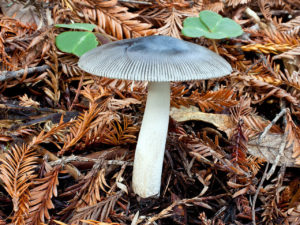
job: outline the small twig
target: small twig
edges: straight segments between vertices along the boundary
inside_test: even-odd
[[[285,132],[282,139],[282,142],[279,149],[278,153],[270,170],[268,173],[267,178],[267,180],[272,176],[278,164],[280,159],[283,155],[283,153],[285,149],[287,141],[288,133],[289,132]],[[286,117],[284,117],[284,123],[286,127],[287,124]]]
[[[50,68],[50,66],[46,65],[42,65],[44,66],[39,66],[26,69],[22,69],[17,71],[2,71],[0,74],[0,81],[4,81],[8,79],[21,77],[26,71],[28,75],[29,74],[37,72],[43,72]]]
[[[255,225],[256,225],[255,212],[255,207],[257,198],[264,181],[265,181],[267,174],[267,173],[269,166],[269,162],[268,162],[264,171],[264,173],[260,182],[256,190],[255,194],[253,198],[252,207],[252,224]]]
[[[81,174],[79,170],[75,167],[75,166],[69,164],[65,165],[65,170],[76,180],[80,179],[82,175]],[[55,155],[49,151],[40,146],[39,147],[38,149],[37,149],[40,154],[44,156],[47,155],[48,155],[48,160],[56,162],[55,161],[59,160],[59,158]],[[50,166],[52,162],[49,162]],[[53,166],[56,164],[51,165]],[[56,165],[58,165],[57,163]],[[62,165],[61,163],[60,165]]]
[[[148,5],[152,5],[152,3],[150,2],[145,1],[131,0],[117,0],[120,2],[128,3],[139,4]]]
[[[289,16],[291,15],[291,11],[285,10],[270,10],[270,15],[275,16],[279,16],[283,14],[287,14]],[[300,14],[300,10],[293,9],[292,12],[295,16],[295,14]],[[258,17],[259,16],[263,16],[263,15],[261,12],[257,12]]]
[[[286,108],[283,108],[276,116],[271,122],[271,123],[268,124],[268,126],[266,126],[263,132],[260,136],[258,140],[258,144],[261,143],[262,139],[266,136],[267,132],[269,132],[269,131],[272,127],[282,116],[286,114]]]
[[[78,85],[78,86],[75,97],[69,109],[69,111],[72,111],[73,108],[75,103],[77,103],[80,91],[81,87],[82,89],[83,82],[84,74],[82,74],[80,81]]]
[[[172,216],[172,212],[174,207],[179,205],[192,206],[193,203],[198,203],[196,204],[202,206],[202,207],[206,206],[210,206],[207,204],[203,202],[207,201],[209,201],[207,202],[214,200],[219,199],[225,196],[228,196],[228,194],[218,194],[220,195],[213,196],[209,196],[201,197],[197,196],[193,198],[188,199],[184,199],[176,201],[175,201],[170,205],[159,213],[153,216],[147,220],[145,224],[153,224],[156,220],[167,217]]]
[[[95,162],[95,163],[99,161],[99,159],[94,159],[83,157],[72,155],[71,156],[63,157],[60,159],[58,159],[49,163],[52,166],[64,164],[72,162]],[[119,166],[125,165],[125,164],[129,166],[133,166],[133,164],[132,162],[128,162],[119,160],[107,160],[106,163],[110,165],[121,165]]]
[[[268,26],[264,23],[260,21],[262,20],[260,18],[255,11],[254,11],[248,7],[247,7],[244,12],[248,15],[247,16],[254,20],[254,22],[258,24],[261,27],[259,28],[266,29],[267,27]]]

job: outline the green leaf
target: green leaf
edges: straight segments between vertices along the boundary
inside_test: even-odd
[[[199,17],[189,17],[184,20],[183,25],[182,34],[186,36],[193,37],[199,37],[203,36],[210,39],[220,39],[234,37],[241,35],[243,32],[241,26],[234,21],[228,18],[224,18],[217,13],[210,11],[206,10],[199,13]]]
[[[223,18],[218,24],[215,29],[216,30],[225,34],[227,34],[227,37],[236,37],[242,34],[243,32],[243,31],[240,25],[235,22],[234,20],[227,18]]]
[[[192,37],[196,37],[205,36],[203,35],[209,32],[209,31],[205,25],[200,21],[199,17],[188,17],[190,18],[186,18],[183,22],[184,28],[183,27],[182,33],[186,36]]]
[[[73,23],[71,24],[57,24],[54,26],[59,27],[66,28],[75,29],[79,29],[84,30],[91,31],[97,26],[93,24],[83,23]]]
[[[219,22],[220,21],[222,20],[222,16],[212,11],[206,10],[199,12],[199,18],[202,23],[205,24],[210,32],[213,32],[214,29]]]
[[[56,45],[61,51],[74,54],[78,56],[78,57],[82,55],[86,52],[96,47],[98,43],[94,34],[90,32],[76,31],[68,31],[70,32],[66,32],[59,34],[56,38]]]

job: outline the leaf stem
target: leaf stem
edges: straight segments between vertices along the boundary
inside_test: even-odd
[[[215,39],[211,39],[212,41],[213,46],[216,53],[219,55],[218,49],[216,43]]]

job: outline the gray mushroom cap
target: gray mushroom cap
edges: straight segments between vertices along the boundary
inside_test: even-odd
[[[142,81],[161,82],[178,81],[197,80],[215,78],[230,74],[232,69],[228,62],[220,56],[206,48],[199,45],[171,37],[167,36],[149,36],[132,39],[127,39],[109,43],[96,48],[88,52],[81,56],[78,64],[80,68],[89,73],[100,76],[117,79]]]

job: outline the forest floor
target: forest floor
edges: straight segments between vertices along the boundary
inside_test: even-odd
[[[26,0],[1,0],[0,8],[0,224],[97,224],[106,225],[129,224],[201,224],[205,225],[238,224],[300,224],[300,50],[300,2],[291,0],[200,0],[196,1],[180,0]],[[55,38],[69,28],[58,28],[54,24],[87,23],[96,25],[94,32],[100,45],[106,42],[152,35],[166,35],[192,42],[218,52],[233,67],[233,72],[223,78],[171,83],[171,109],[168,135],[165,153],[160,194],[158,198],[142,199],[132,191],[132,171],[136,144],[144,112],[147,93],[147,82],[134,82],[97,77],[78,68],[78,56],[58,50]],[[232,19],[242,27],[244,33],[237,37],[215,40],[215,47],[212,40],[203,37],[191,38],[182,35],[183,21],[188,17],[197,17],[202,10],[210,10]]]

